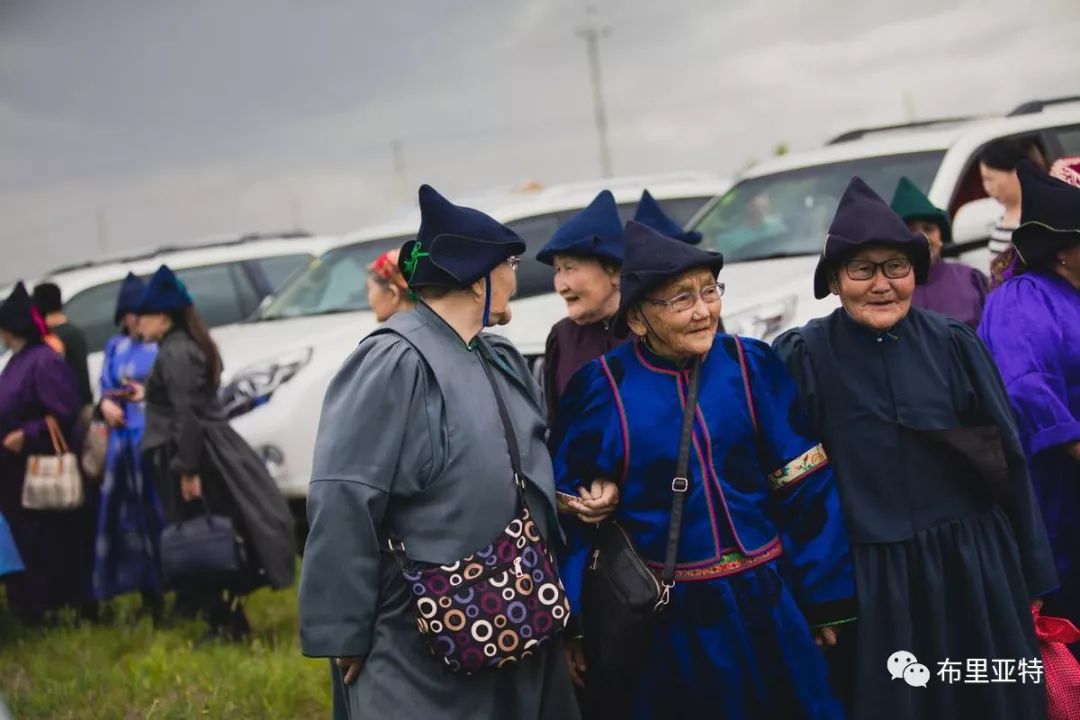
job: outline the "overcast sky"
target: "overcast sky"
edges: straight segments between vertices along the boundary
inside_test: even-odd
[[[297,224],[316,232],[343,232],[382,220],[425,181],[453,196],[533,179],[546,183],[597,177],[599,165],[584,44],[574,31],[587,21],[585,0],[396,0],[377,3],[339,0],[0,0],[0,280],[10,280],[105,251],[190,242],[217,233],[282,230]],[[903,121],[909,106],[917,118],[1006,111],[1027,98],[1080,94],[1080,0],[853,1],[753,0],[592,0],[596,21],[611,29],[600,44],[615,174],[701,169],[731,173],[785,141],[794,149],[809,148],[852,126]],[[393,140],[403,146],[404,174],[394,172]]]

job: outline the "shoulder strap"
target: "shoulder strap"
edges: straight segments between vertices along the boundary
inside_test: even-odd
[[[520,450],[513,429],[513,425],[503,399],[502,395],[492,374],[488,363],[481,354],[477,355],[494,394],[510,457],[515,483],[519,488],[524,486],[521,470]]]
[[[670,597],[670,588],[674,586],[674,580],[685,500],[689,489],[689,456],[693,433],[693,426],[697,408],[698,391],[702,361],[700,357],[695,360],[689,379],[675,476],[672,481],[672,501],[665,558],[661,579],[664,590],[657,607],[666,605]]]

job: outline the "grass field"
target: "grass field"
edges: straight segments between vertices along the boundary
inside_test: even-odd
[[[138,597],[123,598],[107,604],[100,624],[77,624],[73,618],[49,628],[23,628],[0,606],[0,691],[14,718],[113,720],[204,718],[325,718],[329,716],[329,674],[326,661],[305,659],[299,652],[295,588],[281,592],[259,591],[250,598],[246,609],[253,629],[251,641],[242,645],[216,643],[196,649],[191,646],[205,632],[205,625],[195,622],[159,629],[147,618],[137,618]]]

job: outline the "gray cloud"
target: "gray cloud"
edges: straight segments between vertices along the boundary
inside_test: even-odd
[[[575,29],[586,20],[583,0],[505,0],[372,2],[248,0],[141,3],[134,0],[58,1],[7,0],[0,7],[0,243],[6,258],[0,277],[12,278],[96,253],[98,216],[106,221],[108,250],[191,241],[212,233],[286,228],[298,220],[315,231],[345,231],[380,219],[404,198],[402,188],[428,180],[453,195],[533,178],[548,182],[592,177],[598,170],[586,61]],[[620,174],[700,168],[730,173],[784,141],[805,149],[848,127],[903,120],[906,95],[919,117],[1004,111],[1030,97],[1075,94],[1080,73],[1080,6],[1070,0],[1011,2],[842,2],[669,0],[597,0],[597,19],[612,29],[601,45],[615,169]],[[392,140],[402,141],[407,164],[404,183],[393,174]]]

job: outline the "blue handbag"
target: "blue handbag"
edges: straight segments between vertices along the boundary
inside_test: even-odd
[[[236,532],[232,519],[226,516],[214,515],[207,509],[204,514],[169,525],[163,530],[161,538],[161,554],[163,574],[167,584],[186,577],[229,576],[238,573],[246,566],[247,557],[243,540]]]

